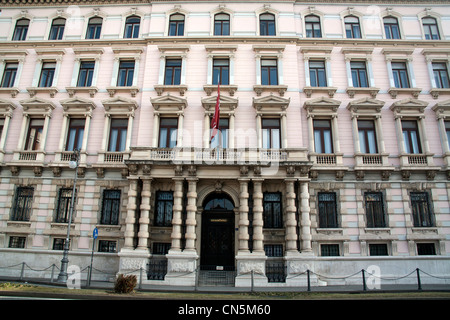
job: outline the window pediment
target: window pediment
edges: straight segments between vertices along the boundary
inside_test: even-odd
[[[0,115],[5,116],[12,116],[12,114],[16,107],[13,102],[4,99],[0,99]]]
[[[436,117],[440,118],[449,119],[450,119],[450,99],[437,103],[434,107],[433,105],[432,110],[436,113]]]
[[[55,108],[55,105],[50,101],[41,98],[33,97],[33,98],[25,100],[20,101],[20,103],[23,107],[24,112],[24,115],[48,115],[50,116],[52,112]]]
[[[64,110],[64,114],[77,115],[91,116],[92,112],[95,108],[96,107],[93,101],[90,100],[77,97],[73,97],[75,98],[71,98],[64,100],[60,102]]]
[[[428,106],[428,102],[411,98],[395,102],[391,105],[390,110],[394,112],[395,117],[401,116],[399,117],[407,116],[416,117],[420,117],[424,116],[424,109]]]
[[[257,113],[262,113],[266,114],[275,113],[281,113],[285,111],[288,107],[290,102],[290,98],[284,98],[276,96],[272,95],[265,96],[260,98],[253,98],[253,107],[256,109]]]
[[[349,102],[347,109],[353,113],[359,115],[376,115],[380,113],[385,103],[384,101],[373,99],[367,97],[365,98]]]
[[[151,99],[151,102],[154,109],[161,112],[165,112],[169,113],[172,112],[176,113],[180,111],[183,111],[187,106],[187,100],[183,98],[174,96],[167,94],[167,95]]]
[[[229,114],[233,112],[237,108],[238,104],[238,99],[229,97],[227,96],[220,96],[220,112],[225,114]],[[203,98],[202,101],[202,105],[205,110],[205,113],[214,113],[217,99],[217,96],[209,96],[211,97]]]
[[[318,98],[309,100],[304,103],[304,107],[306,110],[308,116],[313,115],[320,115],[337,116],[337,111],[341,103],[340,101],[333,99],[325,97]]]
[[[102,103],[105,109],[105,113],[108,115],[115,114],[134,116],[134,111],[137,109],[138,105],[136,101],[119,96],[111,99],[103,100]]]

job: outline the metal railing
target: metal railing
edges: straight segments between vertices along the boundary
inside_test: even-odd
[[[195,274],[195,291],[200,286],[214,285],[219,286],[233,286],[235,277],[238,276],[250,275],[251,285],[248,291],[255,292],[254,279],[255,275],[260,276],[267,276],[269,283],[278,282],[285,282],[300,277],[305,280],[306,285],[292,288],[292,291],[312,291],[312,286],[318,286],[316,281],[311,280],[313,277],[322,281],[339,281],[344,282],[350,279],[353,287],[358,287],[363,291],[367,291],[373,289],[373,281],[383,281],[383,285],[390,283],[398,286],[401,285],[400,281],[407,279],[406,283],[412,288],[416,290],[423,290],[424,282],[428,285],[445,285],[446,290],[450,290],[450,276],[438,276],[417,268],[405,275],[395,276],[383,276],[367,270],[363,269],[352,274],[341,276],[336,276],[325,274],[320,274],[308,269],[301,273],[297,273],[293,275],[286,275],[286,267],[279,264],[266,265],[265,274],[261,274],[255,271],[251,271],[246,273],[239,273],[233,270],[201,270],[199,265],[194,271],[181,274],[180,276]],[[53,264],[45,268],[38,269],[30,266],[25,262],[8,266],[0,266],[0,280],[11,280],[24,282],[55,283],[60,268],[57,265]],[[141,268],[121,273],[125,275],[130,274],[138,275],[138,289],[143,289],[144,280],[161,280],[161,284],[167,272],[167,259],[156,259],[149,262],[146,268]],[[94,282],[113,282],[118,273],[105,271],[88,266],[79,270],[79,276],[85,282],[86,287],[90,287],[93,278],[96,278]],[[12,270],[14,275],[5,275],[5,270]],[[204,280],[207,276],[212,277],[209,282]],[[207,273],[214,272],[213,276]],[[154,284],[160,281],[151,281]],[[433,278],[433,282],[428,281]],[[394,286],[391,290],[396,290]],[[346,288],[349,284],[343,286]]]

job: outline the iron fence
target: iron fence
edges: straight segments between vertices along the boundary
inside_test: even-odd
[[[395,290],[396,285],[400,286],[402,280],[407,280],[402,284],[408,284],[418,290],[423,290],[423,284],[444,285],[444,290],[450,290],[450,276],[438,276],[417,268],[407,274],[398,276],[383,276],[364,269],[345,276],[335,276],[327,274],[322,274],[309,270],[292,275],[287,275],[285,266],[277,261],[266,264],[265,274],[259,274],[253,271],[244,274],[231,270],[200,270],[200,266],[190,274],[195,274],[196,281],[195,290],[200,286],[233,286],[235,277],[245,275],[251,275],[251,285],[248,291],[254,291],[254,276],[266,275],[269,283],[272,283],[272,288],[276,288],[276,283],[281,283],[301,277],[306,285],[291,288],[291,291],[312,291],[312,286],[319,287],[317,280],[332,282],[340,281],[347,285],[346,281],[351,280],[352,285],[360,290],[365,291],[372,289],[374,280],[385,285],[391,283],[395,285],[389,290]],[[25,262],[8,266],[0,266],[0,280],[45,283],[55,283],[60,270],[60,268],[54,264],[45,268],[36,269],[30,266]],[[150,260],[145,269],[141,268],[124,273],[138,275],[138,289],[143,289],[144,279],[149,280],[154,284],[163,280],[167,272],[167,259],[162,259]],[[78,268],[79,275],[86,287],[91,287],[91,279],[98,283],[114,282],[117,274],[101,270],[88,266],[82,269]],[[314,277],[316,281],[312,281]]]

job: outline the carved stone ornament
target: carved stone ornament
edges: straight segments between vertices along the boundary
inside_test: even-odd
[[[168,263],[168,272],[194,272],[195,270],[195,265],[194,261],[181,261],[177,260],[173,261],[174,260],[169,260]]]
[[[240,262],[238,267],[239,269],[239,274],[248,274],[252,272],[252,271],[257,274],[264,275],[265,273],[265,262],[263,261],[259,262],[253,261],[247,261],[245,262]]]

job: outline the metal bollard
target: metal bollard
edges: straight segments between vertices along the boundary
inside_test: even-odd
[[[363,291],[367,291],[366,283],[365,278],[365,270],[363,269],[361,270],[362,274],[363,287]]]
[[[420,274],[419,268],[416,268],[417,279],[418,285],[418,290],[421,291],[422,289],[421,283]]]

